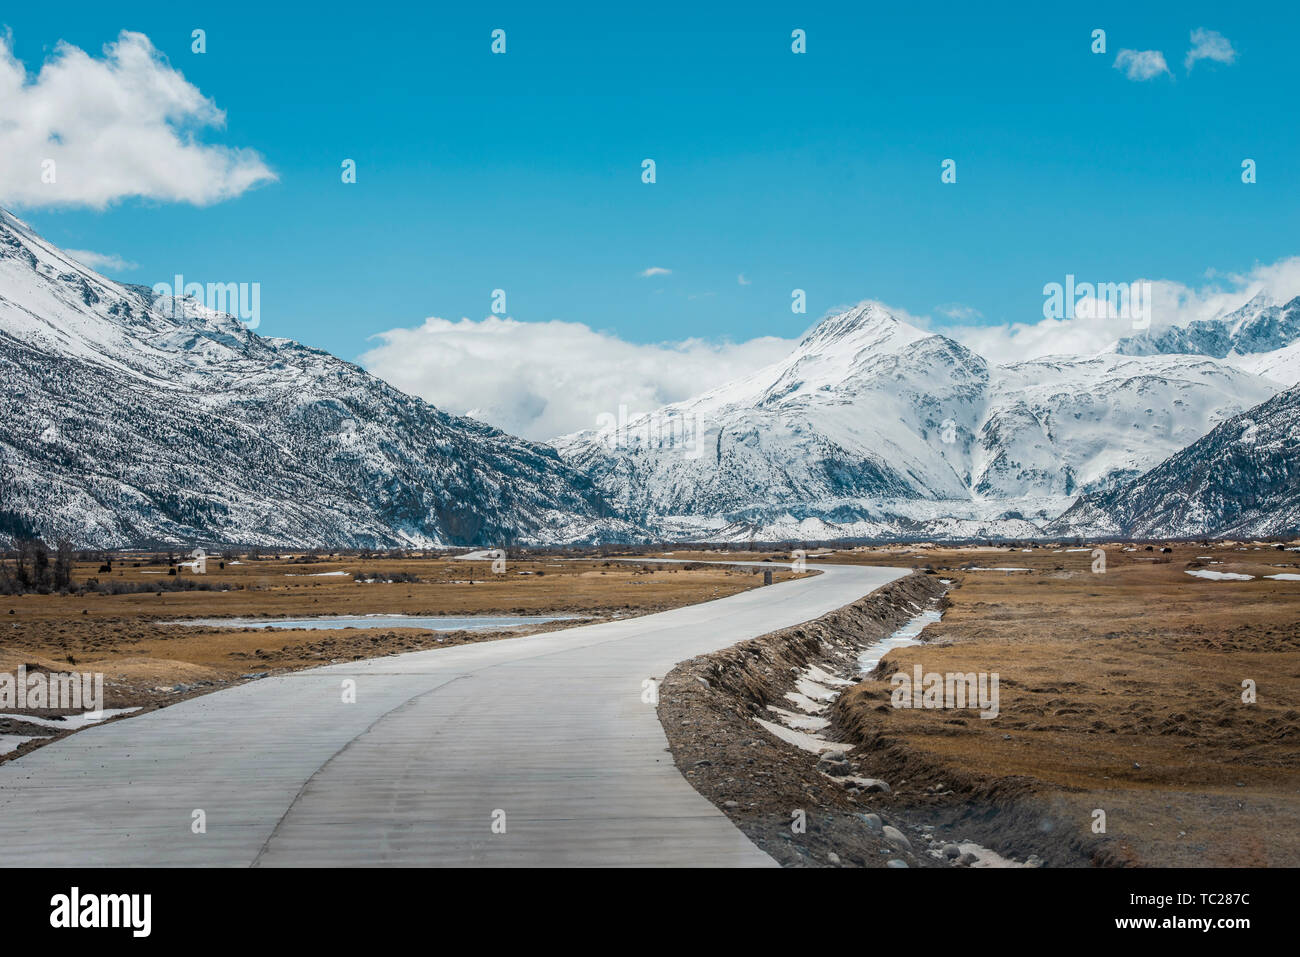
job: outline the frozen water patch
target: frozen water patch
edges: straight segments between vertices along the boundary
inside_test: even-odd
[[[873,670],[884,656],[894,649],[919,644],[918,637],[925,627],[942,619],[942,612],[938,610],[926,610],[907,622],[888,637],[872,643],[861,652],[858,659],[859,671],[865,674]]]
[[[331,571],[332,572],[302,574],[286,573],[286,577],[340,577],[349,574],[345,571]]]
[[[1300,581],[1300,574],[1288,573],[1282,573],[1278,574],[1263,576],[1268,579],[1283,581]]]

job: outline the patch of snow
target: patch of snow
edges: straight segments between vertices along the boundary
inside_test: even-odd
[[[1198,569],[1196,570],[1186,570],[1185,573],[1195,577],[1212,580],[1231,581],[1247,581],[1252,580],[1256,576],[1245,574],[1213,571],[1213,570]]]
[[[123,714],[127,714],[141,710],[137,707],[120,709],[104,709],[98,712],[83,712],[66,716],[60,719],[40,717],[15,713],[0,713],[0,718],[12,719],[59,730],[76,730]]]
[[[810,715],[803,715],[771,705],[767,705],[768,710],[776,714],[782,723],[792,729],[804,731],[819,731],[829,726],[830,722],[827,718]]]
[[[958,844],[959,849],[964,853],[970,853],[978,859],[969,866],[975,868],[1022,868],[1027,866],[1023,863],[1005,858],[989,849],[970,841],[963,841]]]
[[[0,755],[7,754],[18,749],[22,745],[27,742],[36,739],[36,736],[31,736],[0,734]]]
[[[825,710],[825,705],[812,700],[804,695],[797,692],[788,692],[783,696],[798,707],[806,712],[813,714],[819,713]]]
[[[815,754],[821,754],[829,752],[846,752],[852,749],[853,745],[846,743],[827,742],[814,735],[788,728],[782,725],[756,718],[756,722],[774,736],[805,751]]]

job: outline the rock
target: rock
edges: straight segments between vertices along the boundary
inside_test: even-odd
[[[946,859],[956,859],[960,857],[962,852],[956,844],[947,843],[942,846],[942,853]]]
[[[835,852],[829,852],[827,855],[827,860],[833,865],[837,866],[841,864],[841,859]]]
[[[978,857],[974,854],[970,852],[964,852],[957,860],[958,863],[965,866],[970,866],[974,864],[978,861]]]
[[[1036,855],[1031,854],[1026,861],[1025,866],[1031,868],[1038,868],[1043,866],[1043,861]]]
[[[891,790],[888,784],[884,781],[880,779],[870,778],[858,778],[857,785],[867,792],[890,794]]]
[[[882,821],[879,815],[872,813],[859,813],[854,815],[861,820],[870,830],[876,833],[880,833],[882,829]]]
[[[883,837],[890,843],[910,851],[913,849],[908,838],[900,831],[896,828],[890,825],[883,825],[881,832]]]
[[[905,869],[909,867],[909,866],[905,860],[895,858],[888,860],[885,867],[897,869],[901,868]]]
[[[724,802],[724,806],[730,808],[735,808],[739,807],[739,803],[733,800],[729,800]]]
[[[818,763],[817,770],[826,775],[832,777],[849,777],[852,773],[852,769],[846,764],[840,764],[836,763],[824,764]]]

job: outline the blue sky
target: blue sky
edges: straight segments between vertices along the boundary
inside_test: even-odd
[[[1237,273],[1296,254],[1300,207],[1294,45],[1300,18],[1294,5],[1182,3],[1134,11],[1132,4],[1088,4],[1066,11],[1033,6],[756,4],[713,14],[696,4],[657,4],[551,13],[534,4],[498,5],[474,13],[373,4],[304,13],[260,3],[8,5],[0,20],[11,32],[14,53],[33,74],[61,39],[95,56],[125,28],[144,33],[184,77],[226,113],[225,127],[196,133],[200,140],[256,150],[278,179],[211,206],[125,198],[104,210],[19,207],[19,212],[59,246],[117,255],[139,265],[114,277],[152,285],[182,271],[187,279],[261,282],[262,334],[293,337],[353,360],[373,345],[369,336],[431,317],[483,319],[494,288],[506,289],[509,314],[519,321],[575,321],[631,342],[794,336],[830,307],[872,297],[943,324],[942,307],[963,306],[985,324],[1040,318],[1044,284],[1071,274],[1113,282],[1148,276],[1199,285],[1209,269]],[[1233,45],[1235,62],[1183,64],[1194,28],[1217,30]],[[1124,49],[1162,51],[1170,73],[1133,81],[1113,64]],[[507,54],[489,53],[491,29],[507,30]],[[1240,164],[1248,156],[1258,163],[1258,183],[1242,184]],[[791,315],[794,287],[807,290],[808,316]],[[791,54],[790,31],[806,29],[808,53]],[[359,164],[356,185],[339,182],[345,157]],[[207,53],[189,52],[194,27],[207,30]],[[940,163],[956,159],[958,183],[940,183]],[[1089,50],[1095,27],[1107,30],[1107,53]],[[657,183],[641,183],[641,161],[657,162]],[[652,266],[672,274],[641,277]]]

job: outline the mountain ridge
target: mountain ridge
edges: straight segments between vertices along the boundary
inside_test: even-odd
[[[342,359],[287,339],[260,336],[233,316],[192,299],[106,279],[39,237],[27,224],[0,209],[0,477],[0,539],[33,532],[98,547],[205,543],[361,547],[661,540],[1023,538],[1047,535],[1072,510],[1071,524],[1114,494],[1283,388],[1276,371],[1300,345],[1300,298],[1279,305],[1260,297],[1184,337],[1121,340],[1103,353],[993,363],[950,337],[906,323],[872,300],[821,320],[783,358],[734,381],[614,426],[537,444],[429,406]]]
[[[823,320],[805,335],[786,358],[726,385],[633,419],[620,434],[588,430],[554,440],[566,460],[585,473],[624,515],[663,534],[689,532],[707,537],[885,538],[903,536],[1024,537],[1064,512],[1079,494],[1117,487],[1208,432],[1223,420],[1277,392],[1279,385],[1214,358],[1200,355],[1126,355],[1113,351],[1087,356],[1054,356],[995,365],[955,340],[902,322],[879,303],[868,302]],[[654,427],[683,421],[694,423],[690,444],[682,441],[687,429]]]
[[[146,287],[120,285],[71,260],[10,214],[0,217],[0,399],[6,425],[0,436],[0,506],[49,538],[68,536],[84,546],[113,547],[161,544],[331,545],[348,547],[624,540],[642,535],[613,514],[598,493],[548,446],[516,438],[483,423],[451,415],[396,390],[359,367],[291,340],[260,337],[237,320],[185,297],[172,300]]]

